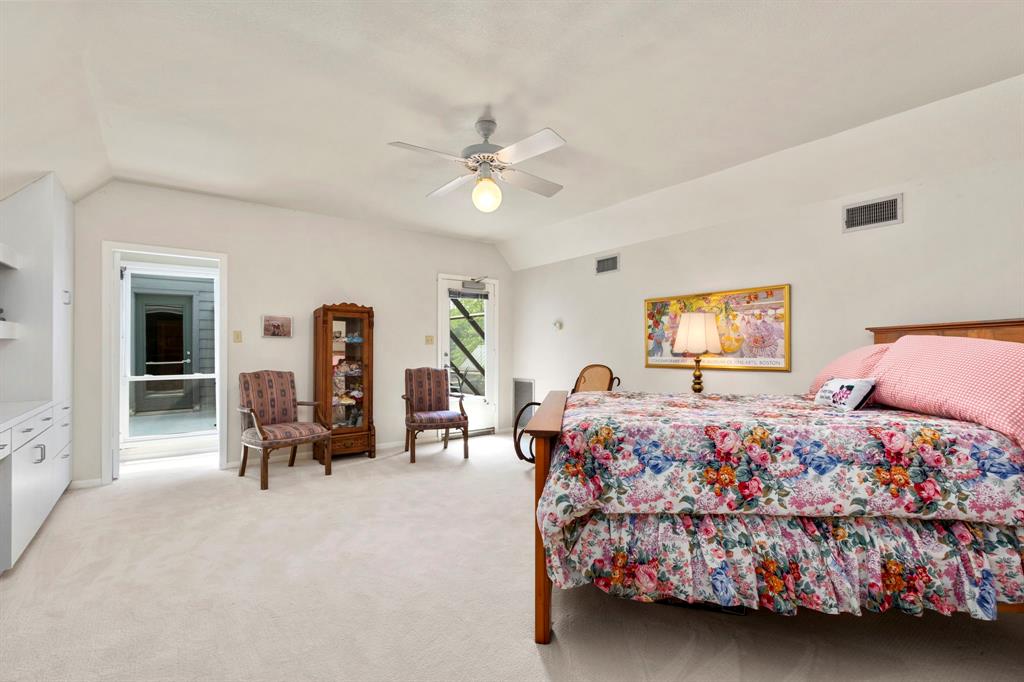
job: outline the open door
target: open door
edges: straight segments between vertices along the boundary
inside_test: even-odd
[[[439,321],[438,340],[439,366],[448,369],[452,392],[463,394],[471,431],[475,434],[494,432],[497,419],[497,283],[491,280],[473,280],[441,275],[439,279]]]

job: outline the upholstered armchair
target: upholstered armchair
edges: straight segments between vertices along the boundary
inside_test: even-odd
[[[405,370],[405,393],[402,397],[406,404],[406,427],[405,450],[410,452],[410,462],[415,464],[416,448],[416,439],[419,433],[426,430],[444,430],[443,447],[447,448],[451,429],[462,429],[464,445],[464,458],[468,459],[468,418],[463,404],[464,398],[463,394],[450,393],[448,370],[423,367]],[[459,410],[455,411],[450,409],[450,397],[459,397]]]
[[[317,402],[297,401],[293,372],[263,370],[255,372],[239,374],[240,405],[238,409],[242,414],[242,458],[238,476],[245,476],[249,447],[261,450],[261,490],[268,489],[269,456],[272,450],[291,447],[288,467],[294,466],[298,445],[326,440],[331,437],[331,431]],[[298,406],[313,406],[316,422],[298,422]],[[331,475],[331,458],[325,457],[325,475]]]

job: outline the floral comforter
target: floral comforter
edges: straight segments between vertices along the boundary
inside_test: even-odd
[[[672,596],[684,600],[764,607],[790,614],[800,605],[829,613],[896,608],[916,614],[926,607],[942,612],[965,611],[978,618],[994,618],[996,601],[1024,602],[1024,451],[1007,437],[979,425],[887,409],[839,413],[800,396],[698,396],[613,392],[570,395],[563,420],[562,440],[553,454],[551,471],[537,511],[552,580],[562,588],[591,582],[613,594],[645,601]]]

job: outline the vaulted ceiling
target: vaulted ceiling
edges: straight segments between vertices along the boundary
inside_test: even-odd
[[[513,237],[519,229],[547,225],[1024,72],[1024,2],[569,3],[490,3],[469,1],[435,3],[169,2],[121,3],[0,3],[0,196],[51,169],[78,198],[114,176],[359,220],[496,241]],[[434,200],[424,196],[457,174],[451,165],[385,146],[393,139],[456,153],[476,140],[472,124],[488,105],[499,122],[493,142],[507,144],[548,125],[569,141],[565,147],[522,164],[522,168],[567,186],[551,200],[508,187],[502,208],[487,216],[471,208],[468,189]]]

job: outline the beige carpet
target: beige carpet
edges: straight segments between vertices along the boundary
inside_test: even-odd
[[[832,617],[806,613],[792,619],[759,612],[743,617],[617,600],[589,588],[554,594],[555,641],[545,648],[532,642],[532,467],[514,459],[508,437],[473,438],[472,459],[464,463],[458,446],[441,455],[439,445],[424,445],[414,466],[403,456],[337,459],[332,478],[309,459],[288,470],[283,462],[271,467],[271,490],[260,493],[254,469],[246,480],[195,460],[126,467],[122,480],[109,487],[69,491],[16,568],[0,578],[0,680],[625,680],[1019,679],[1024,659],[1024,614],[989,624],[963,617],[885,615]]]

